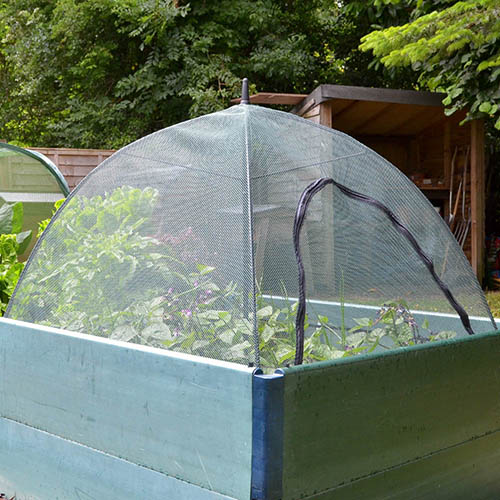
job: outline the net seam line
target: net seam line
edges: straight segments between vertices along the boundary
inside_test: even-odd
[[[139,159],[158,163],[173,167],[200,172],[213,176],[218,177],[228,178],[234,180],[241,180],[240,177],[233,176],[225,174],[218,174],[211,171],[198,168],[191,166],[184,165],[171,163],[156,159],[144,157],[139,155],[133,154],[127,152],[123,152],[122,154],[130,157]]]
[[[349,155],[342,156],[333,158],[329,160],[322,161],[289,169],[277,172],[264,174],[252,177],[252,179],[259,179],[272,176],[283,174],[294,171],[308,168],[315,167],[334,162],[338,160],[341,160],[358,156],[366,155],[369,153],[365,152],[361,152]]]
[[[468,315],[464,309],[456,300],[447,286],[439,277],[435,271],[433,262],[422,249],[413,235],[408,229],[389,208],[377,200],[361,193],[352,190],[337,182],[332,178],[324,177],[318,179],[307,186],[300,197],[295,216],[293,231],[294,246],[299,276],[299,301],[296,319],[296,348],[294,364],[299,365],[303,363],[304,340],[304,328],[306,309],[306,286],[305,273],[300,250],[300,232],[304,222],[308,206],[314,195],[330,184],[338,188],[342,193],[348,197],[373,206],[384,213],[398,232],[408,240],[420,259],[427,268],[434,280],[458,315],[465,329],[469,335],[474,335]]]
[[[333,158],[331,160],[327,160],[300,166],[293,168],[277,172],[263,174],[255,176],[250,176],[251,180],[259,179],[287,173],[302,169],[305,169],[319,166],[337,161],[359,156],[367,155],[366,151],[357,153]],[[132,154],[127,152],[123,152],[124,155],[135,158],[167,165],[173,167],[181,168],[198,172],[201,172],[218,177],[228,178],[234,180],[240,180],[240,178],[238,177],[225,174],[221,174],[191,166],[167,162],[160,160],[141,156],[136,154]]]

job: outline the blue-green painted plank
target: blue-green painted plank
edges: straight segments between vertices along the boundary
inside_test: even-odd
[[[0,321],[0,415],[183,480],[237,498],[250,498],[252,423],[252,370],[241,366],[143,347],[6,319]]]
[[[386,471],[363,478],[319,494],[315,493],[307,500],[358,500],[362,499],[377,500],[408,500],[412,499],[429,500],[491,500],[500,498],[500,476],[498,472],[500,461],[500,432],[496,432],[415,461]]]
[[[78,444],[9,420],[0,418],[0,493],[5,493],[8,498],[16,495],[16,500],[122,500],[126,499],[171,500],[228,500],[232,497],[219,494],[100,452]]]
[[[493,333],[457,340],[412,347],[382,355],[369,355],[338,361],[285,369],[283,481],[284,499],[315,498],[322,492],[336,489],[357,479],[379,474],[466,443],[478,437],[500,432],[500,335]],[[500,463],[489,467],[483,464],[479,474],[490,477],[496,488],[500,482]],[[457,455],[457,460],[467,455],[469,463],[481,464],[481,447],[470,445],[467,454]],[[384,496],[383,484],[380,498],[390,498],[392,487],[388,481]],[[403,474],[395,479],[401,489],[408,485]],[[438,498],[455,498],[450,491],[443,490]],[[453,474],[444,461],[441,465],[443,472]],[[500,498],[500,487],[494,498]],[[473,488],[473,476],[468,487]]]

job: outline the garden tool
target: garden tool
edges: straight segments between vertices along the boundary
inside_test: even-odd
[[[457,192],[457,196],[455,201],[453,213],[452,212],[449,224],[450,229],[454,234],[456,236],[455,234],[456,216],[458,208],[458,203],[459,205],[461,190],[462,192],[463,179],[461,179],[459,185]]]
[[[466,222],[465,228],[460,240],[459,241],[460,246],[463,248],[466,240],[467,238],[471,223],[471,210],[469,206],[468,213],[468,218]]]
[[[463,194],[463,198],[462,203],[464,203],[465,197],[465,184],[464,173],[463,174],[457,192],[457,197],[453,205],[453,187],[455,164],[460,146],[456,146],[453,155],[451,164],[450,183],[449,208],[449,213],[445,221],[454,235],[455,239],[457,239],[457,235],[454,229],[456,221],[456,217],[460,195]],[[441,272],[441,276],[442,278],[446,270],[449,251],[449,242],[445,249],[443,265]],[[464,172],[468,161],[469,148],[467,148],[464,166]]]
[[[449,211],[448,215],[445,220],[449,227],[451,223],[453,218],[453,183],[455,166],[455,162],[458,151],[458,146],[456,146],[454,151],[451,163],[450,183],[449,200]]]
[[[455,226],[453,233],[458,243],[463,247],[464,241],[465,243],[464,237],[468,223],[468,222],[465,216],[466,191],[467,177],[467,171],[469,160],[470,151],[470,147],[467,147],[465,155],[462,179],[461,179],[459,187],[459,191],[457,195],[457,202],[455,208],[455,215],[461,189],[462,200],[461,215],[461,220],[458,222],[456,219],[452,222]]]

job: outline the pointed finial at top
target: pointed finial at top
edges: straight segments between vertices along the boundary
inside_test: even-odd
[[[249,93],[248,82],[248,78],[244,78],[242,82],[242,95],[241,99],[240,104],[249,104],[250,102]]]

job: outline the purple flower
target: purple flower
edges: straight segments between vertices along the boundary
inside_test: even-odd
[[[196,281],[193,283],[194,287],[198,287],[199,286],[199,282],[197,281]]]
[[[169,294],[173,293],[173,288],[172,287],[168,289],[167,294]]]
[[[182,312],[185,316],[190,317],[192,316],[192,311],[188,309],[183,309]]]
[[[208,297],[209,296],[212,294],[212,290],[206,290],[205,293]]]

